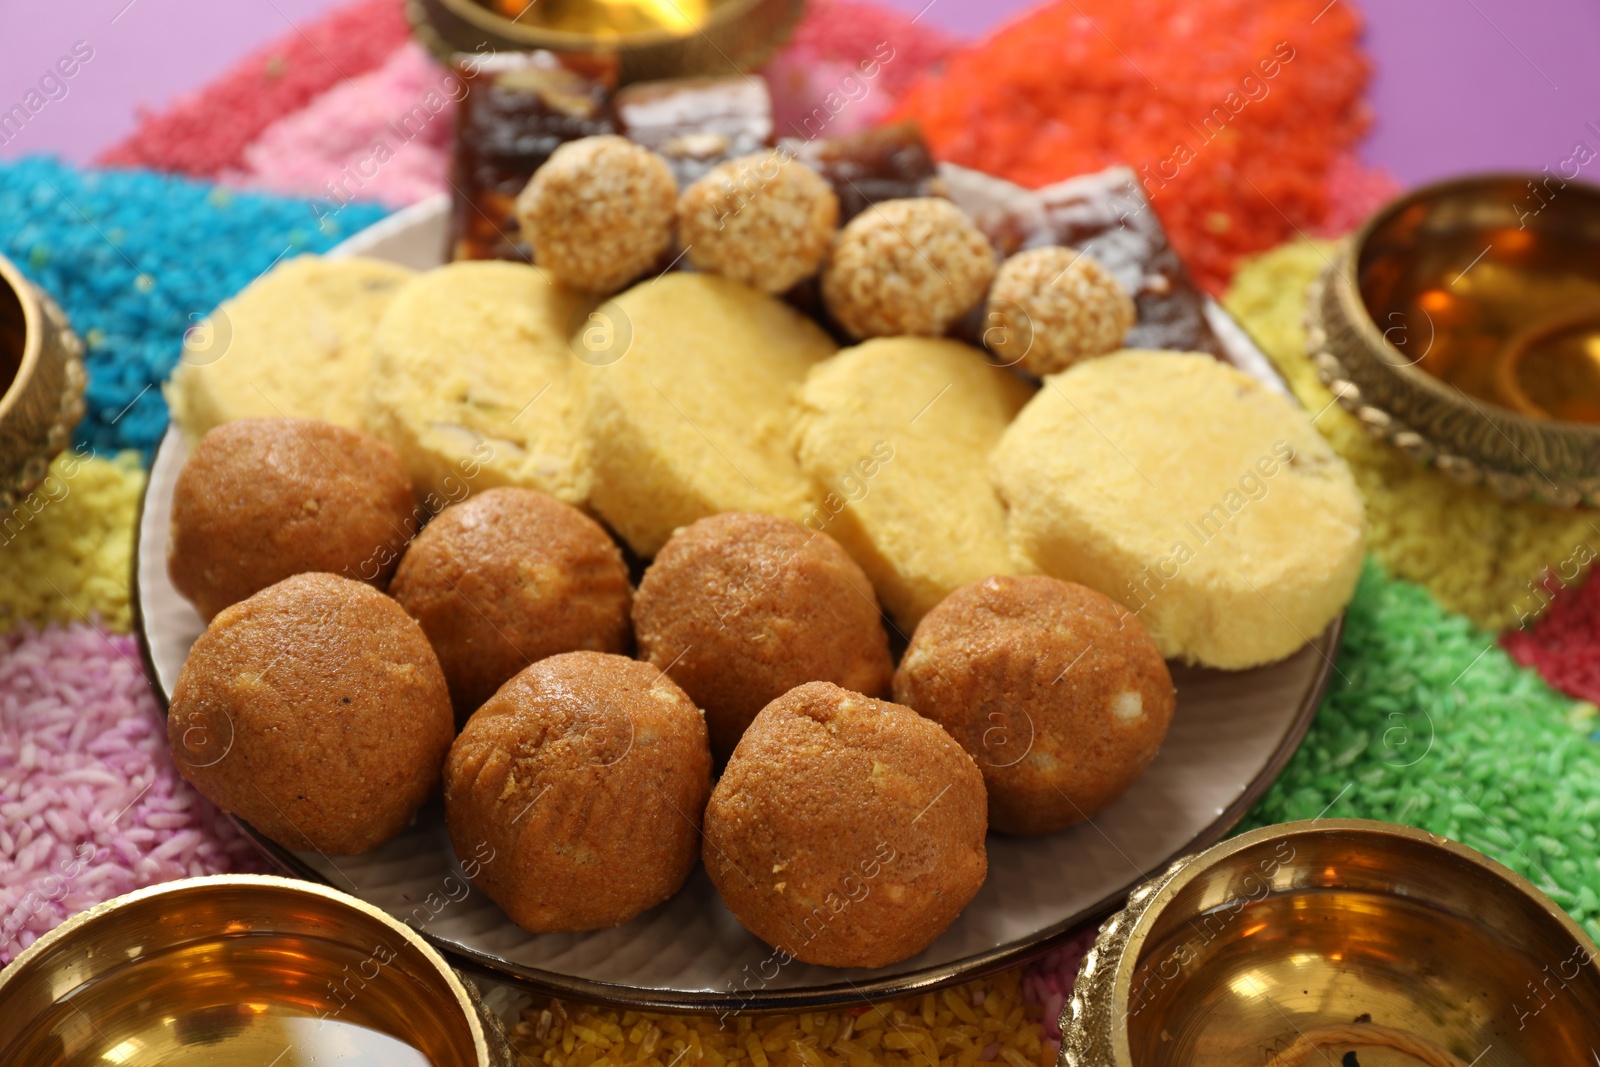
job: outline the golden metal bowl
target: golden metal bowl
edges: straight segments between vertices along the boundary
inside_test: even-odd
[[[22,502],[45,477],[51,460],[65,447],[84,410],[83,394],[86,380],[82,359],[83,346],[55,302],[30,283],[10,261],[0,256],[0,520]]]
[[[750,71],[764,63],[790,34],[802,11],[805,0],[527,0],[406,0],[405,9],[420,41],[446,63],[454,53],[546,50],[558,53],[610,58],[616,62],[617,83],[705,75],[732,75]],[[508,5],[517,14],[507,14],[502,5]]]
[[[1131,894],[1127,908],[1107,921],[1083,963],[1063,1019],[1062,1067],[1213,1067],[1359,1064],[1363,1067],[1592,1064],[1600,1046],[1600,951],[1575,923],[1527,880],[1464,845],[1418,830],[1366,820],[1312,820],[1254,830],[1176,864]]]
[[[1345,242],[1313,291],[1308,314],[1310,350],[1321,378],[1367,429],[1460,483],[1484,486],[1507,500],[1531,499],[1558,507],[1600,506],[1600,323],[1589,310],[1600,302],[1600,188],[1542,174],[1470,177],[1419,188],[1386,206]]]
[[[377,909],[331,888],[270,876],[222,875],[166,883],[122,896],[78,915],[36,941],[0,973],[0,1063],[37,1067],[125,1067],[250,1064],[296,1067],[335,1063],[356,1067],[511,1067],[512,1055],[497,1021],[480,1007],[475,989],[456,975],[416,933]]]

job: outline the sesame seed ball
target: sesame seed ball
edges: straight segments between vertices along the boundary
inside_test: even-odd
[[[828,182],[789,152],[780,149],[744,156],[721,164],[684,189],[677,203],[679,235],[691,263],[700,270],[724,275],[770,293],[782,292],[815,273],[826,255],[838,223],[839,201]]]
[[[586,137],[560,146],[537,171],[517,199],[516,210],[523,233],[533,248],[535,263],[574,288],[597,292],[617,291],[652,266],[670,244],[678,189],[669,167],[661,157],[616,135]]]
[[[1116,278],[1092,257],[1072,248],[1051,246],[1026,250],[1004,260],[989,294],[985,318],[985,343],[1002,362],[1040,376],[1058,372],[1082,360],[1118,350],[1137,317],[1133,300]]]
[[[966,215],[945,199],[911,198],[879,202],[849,222],[838,234],[822,277],[822,294],[829,311],[842,327],[858,338],[899,335],[939,336],[981,300],[996,272],[995,256],[987,239]]]

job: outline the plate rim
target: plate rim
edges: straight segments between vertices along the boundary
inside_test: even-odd
[[[1343,609],[1322,633],[1307,643],[1317,649],[1321,662],[1291,720],[1261,768],[1227,807],[1175,852],[1091,906],[1030,935],[951,962],[867,982],[842,981],[789,989],[762,989],[737,995],[711,990],[669,990],[593,980],[516,964],[493,954],[423,930],[416,932],[454,965],[535,993],[629,1008],[705,1014],[787,1011],[835,1006],[854,1001],[893,999],[932,991],[1004,970],[1040,955],[1123,908],[1128,893],[1173,862],[1219,843],[1276,781],[1304,739],[1326,695],[1336,664],[1346,619]],[[140,577],[146,504],[152,482],[147,475],[135,515],[130,594],[132,623],[148,682],[165,723],[171,699],[155,666],[145,615]],[[283,873],[342,891],[327,878],[235,814],[223,812],[260,853]],[[372,241],[436,213],[447,194],[438,194],[396,212],[354,234],[327,254],[350,255],[338,249],[360,236]],[[151,472],[173,434],[182,432],[170,421],[151,454]],[[1230,316],[1230,321],[1254,347],[1254,339]],[[1208,299],[1208,312],[1221,309]]]

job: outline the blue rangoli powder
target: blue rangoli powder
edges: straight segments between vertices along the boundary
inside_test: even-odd
[[[87,412],[77,431],[78,442],[106,455],[131,447],[148,456],[166,428],[169,413],[159,387],[178,361],[185,331],[279,259],[305,252],[322,252],[388,213],[381,205],[353,203],[319,223],[309,201],[240,192],[209,183],[140,170],[81,170],[54,159],[32,157],[0,165],[0,251],[61,304],[85,344],[88,375]]]

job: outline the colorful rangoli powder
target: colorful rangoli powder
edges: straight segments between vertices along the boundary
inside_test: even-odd
[[[949,58],[944,72],[912,88],[899,110],[918,119],[939,157],[1035,187],[1118,163],[1133,166],[1185,262],[1208,289],[1220,292],[1240,257],[1269,248],[1320,223],[1331,209],[1325,180],[1335,160],[1350,149],[1369,124],[1363,95],[1368,65],[1357,43],[1362,24],[1354,6],[1317,0],[1057,0],[1019,18],[974,48]]]
[[[396,50],[380,68],[336,85],[304,108],[273,123],[243,152],[243,171],[228,176],[229,183],[285,195],[312,197],[333,206],[355,199],[375,200],[392,207],[404,206],[445,189],[455,105],[467,87],[414,42]]]
[[[1514,629],[1501,636],[1501,644],[1519,663],[1537,669],[1552,686],[1574,697],[1593,703],[1600,703],[1600,584],[1592,577],[1578,588],[1552,590],[1553,604],[1534,627]],[[1557,586],[1560,578],[1558,573],[1545,585]]]
[[[1600,746],[1587,738],[1596,718],[1593,706],[1572,703],[1520,666],[1465,618],[1445,612],[1417,585],[1387,579],[1376,565],[1368,565],[1349,610],[1336,673],[1310,732],[1284,771],[1239,829],[1298,819],[1361,817],[1420,827],[1476,848],[1528,878],[1579,922],[1591,937],[1600,937]]]
[[[107,165],[149,167],[197,177],[215,177],[240,165],[244,148],[272,122],[301,108],[334,85],[378,67],[412,35],[398,0],[357,0],[285,33],[282,37],[246,57],[196,95],[181,99],[161,112],[146,116],[131,137],[105,151],[96,162]]]
[[[325,250],[387,213],[372,202],[351,203],[335,210],[308,202],[246,193],[170,175],[134,170],[81,170],[52,159],[31,157],[0,163],[0,251],[61,304],[86,346],[86,415],[77,430],[77,441],[107,455],[129,447],[149,453],[166,429],[168,413],[159,387],[179,359],[185,334],[221,303],[283,257]]]
[[[86,448],[77,448],[56,457],[44,482],[13,512],[0,518],[0,634],[24,622],[36,624],[97,621],[111,630],[125,633],[132,628],[129,603],[134,520],[145,479],[137,453],[125,452],[108,460],[93,456]]]
[[[817,1013],[746,1015],[671,1015],[540,1000],[527,1009],[510,1037],[526,1062],[552,1067],[608,1067],[635,1064],[662,1067],[925,1067],[974,1067],[981,1062],[1003,1067],[1047,1067],[1055,1061],[1055,1045],[1043,1039],[1038,1006],[1024,1002],[1019,971],[1013,970],[919,997]]]
[[[812,0],[789,42],[763,71],[772,95],[776,135],[806,139],[847,134],[869,127],[886,114],[917,78],[936,68],[955,47],[955,42],[906,14],[857,0]]]
[[[166,731],[142,669],[134,638],[78,624],[35,631],[28,627],[0,639],[0,966],[62,920],[102,901],[161,881],[228,871],[261,869],[260,859],[238,830],[179,776],[168,753]]]

